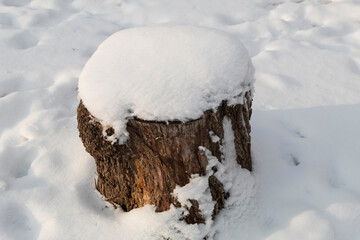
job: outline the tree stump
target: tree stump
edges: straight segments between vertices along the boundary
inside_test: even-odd
[[[125,212],[148,204],[156,206],[156,211],[167,211],[171,205],[187,208],[188,214],[183,218],[188,224],[199,223],[204,223],[206,219],[202,215],[197,200],[189,198],[190,206],[183,206],[172,193],[177,186],[182,187],[189,183],[193,173],[202,176],[207,175],[208,158],[203,149],[207,149],[220,163],[223,159],[222,147],[224,139],[224,132],[223,121],[225,117],[231,120],[235,146],[237,163],[251,172],[251,153],[250,124],[252,97],[253,69],[246,51],[238,41],[221,32],[206,29],[190,27],[179,27],[174,30],[162,27],[151,31],[145,30],[146,34],[129,32],[137,36],[136,41],[141,36],[151,36],[151,32],[162,33],[168,31],[161,37],[150,38],[153,47],[157,47],[165,59],[173,61],[166,65],[164,72],[171,72],[174,64],[178,64],[185,76],[190,76],[182,85],[189,89],[182,92],[186,94],[193,89],[192,71],[188,59],[196,59],[201,62],[199,66],[211,72],[197,76],[203,88],[208,86],[213,89],[206,94],[201,90],[194,93],[199,95],[197,99],[204,100],[209,108],[195,119],[183,121],[169,119],[165,121],[159,120],[140,119],[133,111],[128,111],[124,130],[128,133],[127,141],[108,141],[111,137],[116,136],[117,129],[110,125],[103,124],[100,116],[89,110],[93,109],[101,99],[88,90],[86,83],[87,78],[94,79],[92,89],[96,91],[104,86],[98,84],[102,76],[92,69],[97,66],[99,61],[108,62],[111,67],[115,61],[105,56],[106,50],[112,54],[112,48],[106,48],[106,43],[99,55],[94,54],[97,59],[86,66],[90,69],[86,74],[81,75],[79,87],[80,91],[85,88],[87,92],[79,95],[81,99],[77,111],[78,127],[81,139],[87,151],[94,157],[97,169],[98,177],[96,183],[96,189],[111,203],[116,207],[120,206]],[[215,203],[212,215],[213,218],[224,206],[229,193],[225,191],[223,184],[214,174],[207,178],[212,199]],[[166,38],[165,43],[171,45],[174,40],[173,49],[180,48],[179,54],[185,51],[191,57],[176,59],[177,54],[172,53],[168,56],[168,49],[163,50],[161,44],[157,45],[157,40]],[[214,66],[220,65],[226,67],[231,62],[229,70],[234,72],[234,77],[230,74],[226,75],[226,70],[209,70]],[[175,37],[167,35],[180,33],[180,37],[189,35],[190,41],[185,41],[185,48],[182,42],[178,43]],[[155,62],[152,67],[144,67],[138,70],[153,76],[153,69],[159,67]],[[132,59],[134,65],[153,52],[151,48],[146,55],[147,47],[139,59]],[[173,80],[175,75],[170,74],[171,78],[166,79],[166,83],[172,84],[176,87],[181,78]],[[212,97],[213,91],[219,91],[219,95],[227,97],[221,101]],[[224,74],[230,87],[219,84],[220,79]],[[208,59],[202,60],[203,55],[213,48],[214,52]],[[123,41],[124,45],[131,41],[125,41],[126,37],[120,34],[118,39]],[[135,78],[141,75],[137,70],[129,74]],[[240,72],[237,64],[243,64],[245,73]],[[181,95],[175,105],[189,95]],[[129,59],[125,56],[118,59],[119,63]],[[239,54],[245,55],[245,59],[236,59]],[[213,45],[207,43],[211,38],[215,39]],[[158,79],[164,77],[160,68]],[[165,98],[161,103],[169,104]],[[113,102],[110,97],[105,103]],[[128,49],[124,49],[118,53],[122,54]],[[191,101],[186,107],[193,107]],[[87,105],[90,100],[93,108]],[[108,92],[104,90],[104,94],[106,98]],[[108,41],[108,45],[116,41]],[[230,44],[232,48],[228,48],[226,44]],[[196,49],[204,45],[204,49]],[[128,105],[133,106],[130,99]],[[216,172],[215,166],[211,171]],[[242,79],[235,79],[238,75]],[[213,59],[218,54],[219,58]],[[210,77],[210,82],[205,78]],[[154,95],[154,101],[158,95]],[[119,95],[113,94],[115,98]],[[132,64],[129,68],[133,69]],[[109,68],[107,64],[105,69]],[[149,93],[145,91],[144,95]],[[117,101],[122,103],[121,99]]]
[[[241,166],[251,171],[251,147],[250,128],[251,106],[252,101],[250,93],[246,93],[244,105],[228,106],[224,100],[216,112],[210,110],[205,112],[202,118],[183,123],[178,121],[167,122],[146,121],[139,119],[129,119],[126,129],[129,133],[129,140],[124,144],[111,144],[103,135],[103,127],[80,101],[77,112],[78,126],[80,136],[87,151],[94,157],[97,167],[98,179],[96,185],[97,190],[110,202],[120,206],[125,211],[151,204],[156,206],[157,211],[169,210],[171,204],[178,204],[171,194],[177,185],[182,186],[188,184],[192,174],[204,175],[207,164],[207,158],[198,147],[202,146],[208,149],[221,161],[221,147],[224,136],[223,120],[226,115],[231,121],[235,138],[236,160]],[[224,207],[224,200],[227,196],[222,185],[214,176],[208,180],[213,200],[217,202],[214,214]],[[187,222],[201,222],[194,212],[190,218],[195,218]],[[109,136],[115,132],[110,128],[105,131]],[[211,133],[219,137],[219,141],[213,141]]]

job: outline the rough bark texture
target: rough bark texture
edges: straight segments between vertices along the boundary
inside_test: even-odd
[[[138,119],[130,119],[127,124],[127,130],[129,134],[129,139],[124,145],[112,144],[106,140],[102,133],[103,129],[100,123],[92,116],[81,101],[77,111],[78,127],[82,141],[86,149],[94,158],[97,166],[98,178],[96,185],[97,190],[110,202],[120,206],[126,211],[149,204],[155,205],[157,211],[169,210],[171,204],[178,205],[171,195],[176,185],[183,186],[188,183],[192,174],[206,175],[207,157],[198,147],[203,146],[210,150],[220,161],[222,156],[220,147],[224,137],[223,120],[226,115],[231,120],[235,138],[237,161],[242,167],[251,170],[250,138],[251,96],[246,92],[244,105],[227,106],[225,100],[216,112],[206,111],[201,118],[184,123],[175,121],[169,123],[152,121],[145,121]],[[216,215],[223,206],[228,195],[224,190],[222,183],[212,175],[209,179],[209,185],[213,199],[217,202],[213,214]],[[189,210],[190,214],[185,220],[189,223],[200,223],[204,220],[199,214],[198,203],[193,199],[192,206]],[[221,139],[217,142],[212,142],[210,135],[210,130]],[[109,128],[105,131],[109,135],[114,134],[113,128]]]

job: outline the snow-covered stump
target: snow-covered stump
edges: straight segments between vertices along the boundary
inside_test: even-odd
[[[126,211],[149,204],[155,205],[157,211],[169,210],[171,205],[184,208],[185,214],[183,218],[187,223],[205,223],[205,217],[197,199],[189,197],[187,203],[178,200],[179,196],[173,194],[174,189],[184,186],[189,183],[194,175],[207,176],[208,188],[213,201],[212,218],[225,206],[225,201],[229,194],[224,188],[223,184],[214,174],[218,171],[214,165],[209,172],[209,153],[219,162],[223,161],[222,143],[224,139],[223,118],[231,121],[234,137],[236,160],[239,165],[251,171],[250,134],[250,122],[253,85],[253,67],[247,52],[239,41],[226,33],[217,30],[188,26],[156,26],[158,27],[137,28],[118,32],[105,41],[87,63],[79,79],[79,96],[81,100],[78,109],[78,129],[85,148],[95,159],[98,175],[96,187],[106,200]]]
[[[124,144],[111,144],[103,135],[103,126],[94,119],[81,101],[78,108],[78,126],[81,138],[87,151],[94,157],[97,165],[98,179],[96,186],[100,193],[104,195],[108,201],[119,205],[126,211],[149,204],[154,204],[158,211],[168,210],[172,203],[177,205],[176,199],[172,198],[172,193],[176,185],[183,186],[189,183],[192,174],[206,175],[207,159],[204,152],[198,147],[203,146],[209,150],[221,161],[221,151],[222,141],[224,137],[223,120],[226,115],[231,121],[236,143],[236,160],[244,168],[251,170],[250,137],[251,98],[246,94],[246,105],[240,104],[228,107],[225,101],[216,111],[206,111],[200,119],[184,122],[175,121],[167,122],[146,121],[138,119],[130,119],[127,123],[127,130],[129,134],[129,140]],[[224,207],[224,201],[227,197],[222,185],[215,177],[209,177],[209,185],[213,198],[217,203],[214,209],[214,214]],[[108,128],[106,132],[110,135],[114,133],[113,128]],[[196,222],[196,220],[189,220],[187,222]]]

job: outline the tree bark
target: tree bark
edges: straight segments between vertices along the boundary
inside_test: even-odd
[[[221,148],[224,137],[223,120],[226,115],[231,121],[235,138],[236,160],[241,166],[251,171],[250,135],[251,99],[250,93],[245,93],[244,104],[228,106],[226,100],[221,103],[216,112],[210,110],[205,112],[201,118],[185,122],[174,121],[168,122],[146,121],[139,119],[128,119],[127,128],[130,137],[127,142],[121,145],[107,141],[103,135],[103,127],[86,108],[81,100],[77,111],[78,127],[80,136],[87,151],[94,157],[97,167],[98,179],[96,185],[97,190],[104,196],[107,201],[119,206],[125,211],[151,204],[156,206],[156,211],[164,211],[169,209],[171,204],[178,206],[177,200],[173,198],[171,194],[177,185],[183,186],[189,183],[192,174],[205,175],[208,161],[204,153],[198,149],[201,145],[206,148],[221,162],[222,156]],[[223,185],[215,176],[210,176],[209,182],[212,198],[216,203],[213,215],[217,214],[223,206],[228,195],[224,190]],[[191,201],[194,210],[184,219],[189,223],[199,223],[203,222],[196,209],[198,205],[196,201]],[[219,141],[213,142],[210,132],[219,137]],[[105,131],[110,136],[115,132],[110,128]]]

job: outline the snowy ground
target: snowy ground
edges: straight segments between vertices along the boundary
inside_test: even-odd
[[[281,240],[353,240],[360,239],[360,140],[360,2],[356,0],[245,0],[241,1],[187,0],[178,1],[62,0],[0,0],[0,226],[0,239],[160,239],[159,233],[168,231],[166,214],[154,214],[151,206],[126,213],[108,208],[94,189],[95,165],[79,140],[76,125],[77,88],[80,71],[100,43],[111,34],[124,28],[170,22],[194,24],[217,28],[230,33],[242,40],[250,52],[256,71],[257,80],[252,123],[252,143],[254,170],[251,176],[245,171],[240,172],[238,183],[232,186],[233,197],[229,201],[227,209],[220,214],[213,226],[214,239]],[[194,240],[190,233],[199,230],[174,225],[172,230],[181,228],[183,235]]]

